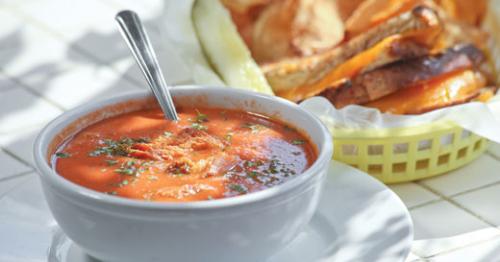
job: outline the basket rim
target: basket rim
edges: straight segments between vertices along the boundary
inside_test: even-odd
[[[388,140],[414,137],[419,136],[427,136],[431,137],[437,135],[448,132],[453,132],[455,128],[465,130],[464,128],[452,121],[446,120],[440,120],[435,122],[425,123],[413,126],[388,128],[365,128],[361,129],[357,128],[331,128],[330,130],[333,135],[333,139],[351,139],[368,140],[379,139]]]

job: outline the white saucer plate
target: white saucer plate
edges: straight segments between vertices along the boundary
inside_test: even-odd
[[[409,252],[413,236],[412,222],[406,207],[394,193],[384,185],[363,172],[337,162],[332,161],[320,204],[317,212],[305,230],[287,247],[268,260],[270,262],[321,261],[404,261]],[[97,261],[84,254],[79,247],[64,235],[50,213],[43,196],[38,178],[33,177],[9,192],[0,199],[0,261],[7,262],[46,262],[92,262]],[[248,253],[243,255],[251,256],[251,249]]]

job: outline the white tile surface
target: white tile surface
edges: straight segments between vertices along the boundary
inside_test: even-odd
[[[489,187],[485,188],[462,195],[455,197],[454,200],[468,209],[477,214],[486,220],[500,227],[500,185],[496,185]]]
[[[495,238],[495,239],[467,247],[462,249],[437,256],[432,258],[432,261],[439,262],[455,262],[459,261],[476,262],[489,262],[500,261],[500,237]]]
[[[449,237],[489,227],[488,225],[462,210],[445,201],[440,201],[425,206],[414,209],[410,212],[413,220],[415,231],[415,240]]]
[[[500,160],[500,144],[492,143],[491,142],[490,149],[489,147],[488,152],[495,156],[498,159],[496,160]]]
[[[23,81],[28,81],[27,85],[36,92],[67,109],[80,105],[87,102],[106,98],[110,96],[125,92],[140,89],[108,68],[102,68],[91,66],[76,66],[78,67],[68,68],[60,72],[55,73],[47,82],[43,82],[37,83],[36,79],[23,78]]]
[[[142,17],[150,17],[158,13],[163,8],[164,4],[164,0],[149,0],[145,1],[129,0],[105,0],[108,4],[117,8],[116,10],[128,9],[133,10],[138,13]]]
[[[0,30],[0,56],[1,62],[0,67],[4,70],[7,75],[19,77],[31,77],[39,75],[39,70],[49,66],[54,67],[59,64],[67,56],[68,50],[68,45],[52,35],[48,32],[25,21],[8,10],[0,8],[0,19],[2,19],[2,30]],[[8,27],[3,27],[5,22]]]
[[[11,131],[36,125],[37,124],[45,122],[52,119],[61,113],[61,110],[47,102],[39,98],[22,88],[17,88],[0,93],[0,135]]]
[[[469,190],[500,181],[500,162],[488,155],[484,154],[476,160],[465,166],[448,174],[424,180],[421,182],[442,194],[448,196],[456,194],[464,191]]]
[[[466,247],[472,244],[487,240],[500,235],[500,231],[495,228],[489,227],[484,229],[474,230],[468,232],[449,237],[437,238],[428,238],[414,241],[412,247],[412,252],[424,258],[428,258],[441,253],[459,249]],[[446,225],[441,225],[444,227]]]
[[[421,260],[421,258],[411,252],[410,253],[406,259],[405,262],[416,262],[420,260]]]
[[[15,5],[16,11],[20,12],[24,15],[28,16],[34,19],[36,23],[42,23],[45,25],[49,25],[52,30],[60,34],[64,35],[69,39],[77,39],[86,34],[89,28],[102,28],[102,30],[110,30],[114,25],[113,21],[114,15],[113,10],[104,1],[94,0],[77,1],[55,0],[39,0],[35,1],[22,1]]]
[[[113,19],[117,11],[126,8],[136,10],[144,21],[159,55],[167,80],[171,85],[191,79],[177,65],[175,53],[161,38],[161,15],[163,11],[163,0],[134,1],[130,0],[5,0],[0,2],[0,91],[0,146],[32,165],[32,144],[41,126],[62,111],[46,100],[67,108],[117,93],[147,87],[142,76],[117,30]],[[496,238],[500,230],[489,226],[463,210],[443,200],[433,202],[440,198],[416,183],[410,183],[391,186],[408,207],[420,206],[411,211],[415,226],[414,252],[419,255],[411,254],[405,261],[500,261],[500,237]],[[492,145],[489,156],[484,156],[472,164],[448,175],[426,180],[422,183],[447,196],[485,186],[500,181],[500,145]],[[500,184],[456,196],[454,200],[483,218],[500,225],[500,209],[495,204],[500,197]],[[0,150],[0,164],[5,172],[0,171],[0,196],[32,175],[17,177],[9,175],[29,171],[28,167]],[[45,100],[3,77],[1,73],[20,81],[34,92],[43,96]],[[428,257],[422,260],[418,256]],[[10,178],[1,180],[5,176]]]
[[[43,126],[35,126],[37,127],[28,128],[0,136],[0,146],[1,146],[16,156],[24,160],[34,168],[33,153],[33,145],[34,141],[40,130]]]
[[[0,10],[0,18],[6,20],[12,29],[5,35],[7,39],[13,39],[4,44],[0,43],[0,61],[6,61],[3,66],[8,75],[22,78],[29,87],[44,89],[51,84],[52,78],[67,71],[72,70],[75,66],[82,65],[96,71],[115,71],[129,79],[136,85],[146,87],[145,81],[115,25],[114,15],[126,5],[115,4],[115,5],[104,4],[97,0],[85,1],[74,1],[56,0],[47,4],[42,4],[48,0],[19,3],[20,12],[35,18],[38,23],[27,23],[7,10]],[[189,80],[189,72],[180,66],[180,58],[170,46],[161,39],[159,26],[161,23],[157,17],[161,11],[161,5],[156,1],[152,1],[145,9],[143,18],[146,23],[151,40],[159,57],[159,61],[169,84],[175,84]],[[71,9],[64,10],[70,13],[75,12],[83,12],[88,9],[100,8],[98,13],[89,11],[94,19],[83,19],[77,20],[73,17],[67,22],[54,23],[65,18],[69,14],[51,13],[45,9],[60,2],[63,8],[71,4]],[[3,60],[2,50],[7,50]],[[42,11],[36,11],[43,5]],[[65,32],[62,35],[54,32]],[[127,6],[134,6],[130,2]],[[112,67],[104,68],[108,64]],[[40,23],[44,26],[36,26]],[[154,9],[155,5],[160,7]]]
[[[8,178],[31,170],[32,169],[28,166],[17,160],[6,153],[2,150],[0,148],[0,180]]]
[[[389,186],[402,200],[408,208],[423,204],[431,201],[439,199],[440,197],[427,190],[421,186],[415,183],[405,183],[403,184],[398,184]]]
[[[34,173],[30,173],[25,175],[13,177],[3,181],[0,184],[0,198],[6,194],[8,194],[8,192],[21,184],[31,177],[35,175]]]
[[[0,72],[0,94],[1,96],[1,92],[14,88],[19,86],[19,84],[14,82],[10,79],[6,77],[2,74]]]
[[[9,76],[14,77],[28,87],[44,97],[66,108],[70,108],[96,98],[103,98],[113,93],[134,90],[135,86],[110,68],[99,64],[92,59],[87,57],[76,49],[70,47],[60,39],[31,24],[26,24],[19,18],[7,12],[0,12],[0,17],[5,17],[12,24],[17,24],[20,29],[21,53],[15,56],[13,61],[2,65],[4,72]]]

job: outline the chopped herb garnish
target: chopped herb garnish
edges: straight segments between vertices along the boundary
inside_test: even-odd
[[[203,114],[198,111],[198,109],[195,109],[195,110],[197,114],[196,118],[196,122],[199,123],[207,122],[208,120],[208,116],[205,114]]]
[[[243,186],[239,184],[230,184],[229,187],[230,190],[235,191],[241,194],[247,193],[247,189]]]
[[[115,191],[111,191],[109,192],[105,192],[106,194],[113,195],[117,195],[117,192]]]
[[[210,194],[207,198],[207,200],[213,200],[213,198]]]
[[[233,141],[232,140],[232,138],[233,134],[231,133],[229,133],[225,135],[224,139],[229,142]]]
[[[265,126],[258,124],[250,123],[246,123],[241,127],[249,129],[253,132],[251,133],[255,133],[262,129]]]
[[[112,166],[117,164],[118,162],[118,160],[110,159],[106,159],[108,160],[105,160],[108,166]]]
[[[294,139],[293,141],[292,139],[292,144],[295,145],[301,145],[305,143],[305,141],[301,139]]]
[[[259,176],[259,172],[255,171],[247,171],[247,175],[253,178],[254,178],[258,176]]]
[[[277,168],[278,168],[279,161],[276,159],[272,159],[274,160],[271,160],[268,170],[271,174],[277,174],[278,172]]]
[[[123,180],[120,184],[122,185],[120,186],[125,186],[129,184],[129,181],[127,180]]]
[[[57,154],[56,152],[56,157],[61,158],[67,158],[71,156],[69,153],[59,152]]]
[[[120,174],[127,175],[131,175],[129,176],[135,175],[136,171],[135,168],[118,168],[120,169],[115,169],[114,172]]]
[[[146,143],[150,142],[150,138],[140,138],[134,139],[126,137],[119,140],[106,139],[101,142],[105,145],[97,148],[95,150],[89,153],[90,156],[95,157],[102,155],[117,156],[127,156],[130,150],[131,146],[137,143]]]
[[[164,137],[171,137],[173,134],[171,132],[167,131],[166,130],[163,134]]]
[[[243,164],[247,167],[256,167],[262,165],[262,162],[260,161],[247,161]]]
[[[202,125],[199,123],[193,123],[192,122],[191,127],[198,130],[207,130],[208,128],[206,126]]]

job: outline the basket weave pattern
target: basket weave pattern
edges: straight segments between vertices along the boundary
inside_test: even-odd
[[[379,130],[337,130],[333,132],[334,144],[334,159],[349,164],[370,174],[385,183],[394,183],[412,181],[442,174],[467,164],[483,153],[487,149],[488,140],[472,133],[452,123],[441,122],[408,128],[398,128]]]

